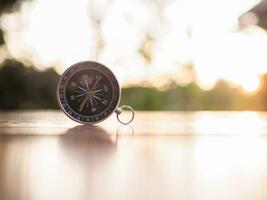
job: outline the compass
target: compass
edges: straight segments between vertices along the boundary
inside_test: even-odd
[[[118,120],[123,124],[128,124],[133,120],[134,116],[134,111],[130,106],[126,106],[118,107],[121,92],[119,84],[115,76],[111,70],[102,64],[96,62],[88,61],[84,61],[75,64],[71,66],[65,71],[61,77],[58,85],[57,94],[58,102],[60,107],[66,115],[75,121],[80,123],[87,124],[94,124],[102,121],[110,116],[114,112],[116,112]],[[123,109],[129,109],[132,113],[132,117],[128,122],[124,122],[120,120],[119,115],[122,113]]]

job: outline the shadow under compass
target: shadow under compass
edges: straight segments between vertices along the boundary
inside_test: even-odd
[[[73,154],[74,156],[78,155],[81,156],[85,156],[85,158],[89,158],[91,154],[99,153],[97,154],[99,154],[107,152],[108,153],[113,152],[116,147],[116,137],[114,140],[114,136],[113,136],[108,132],[102,128],[98,126],[90,125],[80,125],[70,129],[64,134],[59,137],[59,141],[61,145],[64,149],[69,155]]]

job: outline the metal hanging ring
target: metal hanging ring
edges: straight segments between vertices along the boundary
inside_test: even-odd
[[[132,107],[127,105],[124,105],[118,108],[118,110],[120,111],[116,112],[117,120],[122,124],[126,125],[132,122],[135,116],[135,113]],[[131,115],[132,115],[130,120],[126,122],[120,120],[119,116],[122,112],[124,110],[127,109],[130,111],[131,111]]]

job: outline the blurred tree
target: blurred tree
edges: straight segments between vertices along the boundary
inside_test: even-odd
[[[4,12],[11,12],[15,9],[13,8],[17,8],[20,2],[21,4],[22,0],[0,0],[0,13],[2,14]]]
[[[235,96],[238,95],[238,90],[235,88],[231,88],[226,81],[220,79],[212,90],[206,92],[203,101],[203,108],[206,110],[230,110],[234,109],[234,104]]]
[[[4,33],[2,29],[0,27],[0,46],[4,45],[5,43],[4,37]]]
[[[22,64],[13,60],[7,60],[1,65],[0,82],[0,103],[1,109],[8,109],[13,108],[15,109],[20,107],[20,103],[24,101],[25,101],[26,94],[25,79],[25,71]]]
[[[203,90],[194,82],[184,86],[177,85],[176,81],[171,81],[165,90],[158,90],[157,88],[149,87],[132,87],[122,89],[122,95],[121,104],[126,104],[131,105],[137,110],[184,110],[188,111],[195,110],[257,110],[262,109],[267,110],[267,74],[261,77],[261,87],[256,94],[247,94],[239,88],[229,86],[228,83],[222,80],[218,82],[214,88],[208,91]],[[9,59],[3,62],[0,66],[0,109],[54,109],[58,108],[56,98],[56,89],[59,77],[59,76],[53,68],[50,68],[44,71],[37,71],[34,67],[25,65],[15,60]]]
[[[40,72],[32,67],[26,67],[21,63],[17,61],[13,60],[5,60],[0,67],[0,109],[22,109],[45,108],[57,108],[56,95],[56,89],[59,76],[53,68],[50,68],[45,71]]]
[[[267,110],[267,74],[262,77],[262,82],[260,90],[256,93],[252,94],[248,94],[243,91],[240,87],[234,87],[230,86],[226,81],[222,80],[218,81],[214,88],[208,91],[203,90],[194,82],[185,86],[181,86],[177,85],[174,81],[171,82],[168,90],[164,91],[157,90],[156,88],[152,88],[136,87],[126,88],[122,90],[122,95],[121,104],[127,104],[132,105],[135,109],[140,110],[184,110],[188,111],[195,110]]]
[[[27,1],[25,0],[0,0],[0,18],[4,13],[8,13],[13,12],[19,9],[20,6],[23,1]],[[5,44],[4,37],[4,32],[0,26],[0,46],[4,45]]]
[[[141,42],[140,47],[138,51],[139,53],[143,58],[145,63],[147,64],[151,64],[153,57],[153,52],[155,40],[155,38],[149,34],[146,34],[144,37],[143,41]]]

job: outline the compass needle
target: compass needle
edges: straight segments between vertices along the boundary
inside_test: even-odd
[[[85,90],[83,87],[76,85],[76,87],[77,87],[81,90],[85,92],[86,92],[86,88]]]
[[[90,97],[91,96],[87,95],[86,96],[80,105],[79,111],[81,112],[82,111],[84,106]]]
[[[99,84],[100,79],[96,79],[96,80],[93,85],[91,89],[94,90],[98,87],[98,82]]]
[[[98,104],[97,100],[93,97],[92,99],[94,103],[95,101],[96,106]]]
[[[80,97],[85,95],[83,92],[82,94],[76,95],[76,97]]]
[[[85,82],[87,89],[89,89],[88,82],[86,79]]]
[[[100,89],[97,89],[99,90],[94,90],[93,92],[94,94],[104,90]]]
[[[73,92],[80,93],[84,93],[84,91],[80,91],[76,90]]]
[[[93,95],[93,98],[95,98],[99,100],[101,100],[101,98],[97,97],[99,96]]]
[[[100,87],[101,87],[101,83],[97,85],[96,86],[94,89],[94,90]]]
[[[93,103],[92,98],[90,98],[90,102],[92,107],[93,107]]]

